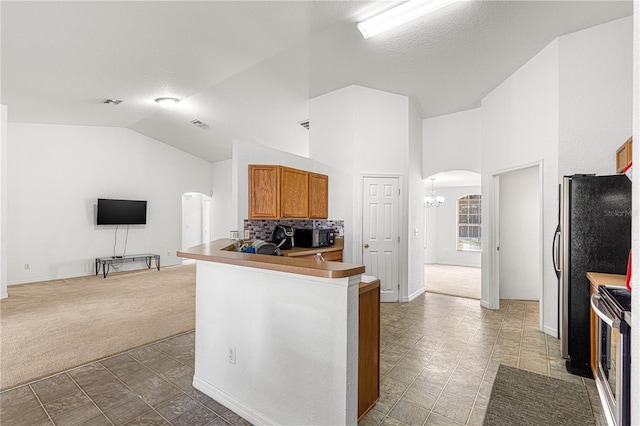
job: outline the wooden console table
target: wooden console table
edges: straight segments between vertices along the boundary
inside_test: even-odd
[[[99,272],[101,266],[103,271],[103,278],[107,278],[106,277],[109,271],[111,265],[115,263],[120,263],[141,261],[145,261],[149,270],[151,267],[151,263],[152,259],[155,259],[155,263],[158,270],[160,270],[160,255],[154,254],[137,254],[135,255],[117,256],[103,257],[95,259],[96,269],[96,276]]]

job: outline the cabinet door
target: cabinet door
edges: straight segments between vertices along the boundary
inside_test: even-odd
[[[279,209],[280,203],[278,166],[264,165],[249,165],[249,218],[253,219],[272,218],[278,218],[280,214]]]
[[[314,173],[309,173],[309,218],[318,219],[328,219],[328,176]]]
[[[309,212],[308,197],[309,191],[309,173],[305,171],[301,170],[284,167],[280,167],[280,217],[285,218],[309,218]]]
[[[616,152],[616,173],[622,173],[628,164],[632,162],[632,138],[629,138],[625,143],[620,146]]]

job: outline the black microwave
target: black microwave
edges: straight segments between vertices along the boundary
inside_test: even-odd
[[[335,234],[333,229],[296,229],[295,234],[295,246],[298,247],[313,248],[329,246],[333,245],[334,243]]]

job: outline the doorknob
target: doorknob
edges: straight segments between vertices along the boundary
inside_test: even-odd
[[[370,245],[366,244],[365,243],[364,248],[369,248],[369,246]]]

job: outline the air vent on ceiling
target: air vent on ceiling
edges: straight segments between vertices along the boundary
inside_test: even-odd
[[[304,120],[306,121],[302,121],[297,124],[299,124],[308,130],[309,130],[310,124],[309,120]]]
[[[106,98],[101,102],[104,104],[110,104],[117,105],[123,102],[122,100],[107,98]]]
[[[204,128],[209,126],[205,123],[197,119],[192,119],[194,120],[190,120],[191,123],[199,127]]]

